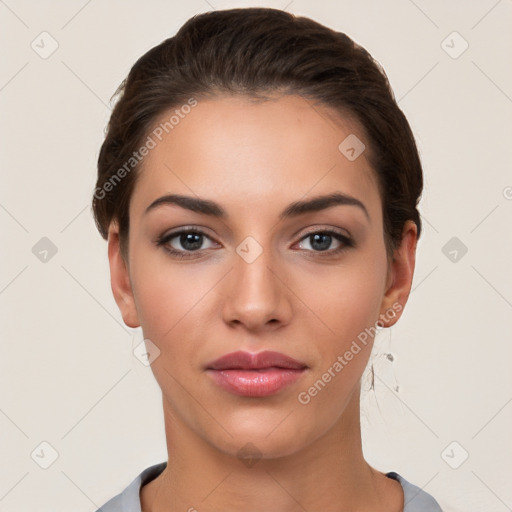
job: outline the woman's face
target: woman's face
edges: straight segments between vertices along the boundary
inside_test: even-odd
[[[291,454],[330,432],[341,432],[358,412],[359,380],[368,361],[377,320],[384,318],[394,324],[408,296],[414,266],[415,230],[411,226],[407,245],[389,267],[385,249],[381,204],[376,179],[359,142],[365,139],[357,125],[346,120],[335,122],[329,111],[298,96],[287,96],[258,104],[244,97],[226,97],[200,102],[171,129],[144,158],[143,167],[131,199],[128,268],[119,257],[115,225],[111,226],[109,250],[114,294],[127,326],[142,326],[143,335],[161,350],[151,367],[163,393],[164,412],[176,429],[191,431],[219,450],[234,455],[249,442],[268,458]],[[307,366],[289,385],[265,396],[243,396],[220,386],[207,366],[222,355],[239,350],[255,353],[270,350],[288,355]],[[353,198],[348,201],[326,203],[316,208],[296,208],[284,215],[293,203],[316,204],[311,200],[334,194]],[[189,205],[163,201],[150,207],[157,199],[173,194],[190,198]],[[194,208],[197,201],[208,201],[209,210]],[[179,235],[184,230],[194,231],[188,237]]]

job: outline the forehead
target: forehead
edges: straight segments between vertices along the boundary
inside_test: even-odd
[[[217,98],[199,101],[195,107],[181,110],[176,107],[164,113],[155,123],[151,136],[155,144],[142,161],[141,172],[133,193],[130,210],[141,213],[153,200],[164,194],[179,193],[210,199],[249,211],[265,203],[267,212],[275,205],[280,212],[283,205],[308,195],[314,195],[336,191],[347,193],[366,201],[368,209],[380,209],[376,177],[367,159],[367,150],[354,160],[347,157],[345,140],[366,143],[363,131],[355,121],[341,117],[330,109],[297,95],[275,97],[267,101],[255,101],[244,96],[221,96]]]

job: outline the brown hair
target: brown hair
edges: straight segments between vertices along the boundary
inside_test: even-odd
[[[175,35],[154,47],[138,59],[113,96],[119,96],[108,124],[106,135],[98,157],[98,176],[92,203],[93,214],[100,234],[107,240],[109,224],[118,221],[122,254],[127,259],[130,200],[141,164],[137,152],[160,117],[172,108],[218,94],[243,94],[253,98],[264,98],[264,93],[298,94],[332,108],[337,113],[352,116],[362,127],[369,146],[368,158],[377,175],[383,210],[384,234],[388,256],[400,244],[404,222],[410,219],[416,223],[419,237],[421,230],[421,220],[417,207],[423,187],[422,168],[415,141],[407,119],[397,104],[385,73],[368,52],[343,33],[337,32],[306,17],[298,17],[281,10],[269,8],[239,8],[203,13],[190,18]]]

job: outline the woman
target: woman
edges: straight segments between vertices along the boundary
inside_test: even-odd
[[[147,359],[162,391],[168,460],[145,469],[126,489],[103,506],[102,511],[314,511],[431,512],[441,510],[435,499],[396,473],[375,471],[363,458],[359,414],[360,383],[378,327],[391,327],[400,317],[410,291],[421,224],[417,206],[423,185],[421,164],[410,126],[395,101],[384,73],[368,53],[346,36],[310,20],[274,9],[252,8],[209,12],[191,18],[176,34],[140,57],[121,86],[100,153],[93,209],[98,229],[108,243],[112,290],[126,325],[143,329]]]

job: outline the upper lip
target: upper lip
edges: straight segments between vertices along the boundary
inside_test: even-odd
[[[260,369],[274,367],[293,369],[299,369],[306,368],[307,365],[281,353],[273,351],[264,351],[257,353],[252,353],[244,351],[236,351],[225,355],[208,364],[207,369],[221,370],[230,369]]]

